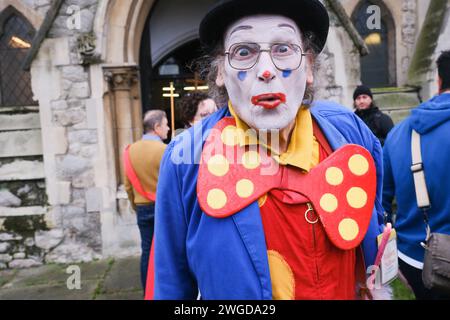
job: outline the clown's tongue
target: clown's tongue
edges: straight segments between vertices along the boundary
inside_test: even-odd
[[[257,105],[267,109],[273,109],[277,107],[282,103],[286,103],[286,96],[282,93],[266,93],[268,94],[263,94],[255,96],[253,96],[251,100],[253,105]]]

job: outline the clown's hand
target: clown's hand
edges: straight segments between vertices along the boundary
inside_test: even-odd
[[[367,288],[369,289],[370,295],[373,300],[392,300],[393,296],[391,287],[389,284],[383,285],[382,283],[380,266],[381,266],[383,257],[386,252],[388,256],[392,256],[392,250],[396,251],[395,240],[394,238],[394,243],[391,242],[393,234],[395,237],[395,230],[392,229],[391,223],[387,223],[384,229],[382,234],[378,238],[378,252],[375,260],[375,264],[369,268],[368,272],[369,276],[367,280]]]
[[[376,288],[370,290],[370,292],[372,296],[372,300],[393,300],[393,291],[391,286],[389,285],[385,285],[378,289]]]

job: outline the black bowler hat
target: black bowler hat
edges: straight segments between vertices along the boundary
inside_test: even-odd
[[[359,85],[355,90],[353,96],[353,100],[356,100],[357,97],[364,94],[372,98],[373,100],[373,96],[370,88],[364,85]]]
[[[246,16],[258,14],[275,14],[285,16],[296,22],[302,33],[313,31],[316,37],[313,40],[320,52],[325,45],[329,29],[329,19],[328,12],[319,0],[221,0],[206,15],[201,22],[199,32],[201,43],[209,50],[213,50],[220,40],[221,41],[228,26],[237,20]]]

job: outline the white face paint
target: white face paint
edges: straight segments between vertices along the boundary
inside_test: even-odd
[[[307,57],[303,57],[301,65],[298,69],[286,72],[277,69],[273,63],[267,51],[261,51],[259,60],[255,66],[249,70],[241,71],[232,68],[228,62],[228,57],[225,58],[223,68],[218,72],[217,85],[225,85],[236,114],[251,127],[255,129],[283,129],[293,122],[302,103],[307,83],[312,84],[313,77]],[[271,43],[284,43],[295,44],[303,48],[300,30],[294,21],[286,17],[274,15],[256,15],[240,19],[229,27],[225,35],[225,50],[229,49],[232,44],[244,42],[260,43],[261,49],[268,49]]]

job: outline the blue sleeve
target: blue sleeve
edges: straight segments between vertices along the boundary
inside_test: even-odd
[[[374,139],[374,147],[372,153],[374,156],[377,173],[377,186],[376,193],[375,206],[377,221],[379,227],[379,231],[382,232],[384,228],[384,215],[383,217],[384,210],[382,204],[383,181],[384,177],[383,156],[383,150],[380,142],[378,139]]]
[[[382,150],[380,142],[377,138],[373,137],[373,147],[371,151],[375,163],[377,174],[377,183],[375,203],[373,212],[369,227],[363,242],[362,245],[366,267],[374,264],[377,253],[378,252],[377,237],[383,231],[384,225],[382,201],[383,175],[383,171]]]
[[[190,270],[187,259],[186,246],[187,224],[186,216],[182,198],[181,180],[180,179],[177,165],[172,162],[171,157],[174,145],[172,142],[167,148],[162,160],[157,190],[155,217],[154,246],[155,279],[154,288],[154,299],[183,300],[196,299],[198,294],[197,284]]]
[[[384,170],[383,193],[383,207],[386,212],[388,216],[388,221],[391,221],[392,213],[392,203],[395,193],[395,186],[392,169],[391,162],[387,145],[386,144],[383,150],[384,154],[383,153],[384,159]]]
[[[383,181],[383,175],[384,171],[383,166],[383,152],[380,141],[373,134],[367,126],[357,116],[353,114],[359,128],[360,133],[363,140],[363,144],[373,157],[375,163],[377,180],[376,195],[372,217],[365,237],[362,243],[362,248],[364,253],[364,257],[366,268],[374,264],[378,250],[377,239],[378,235],[383,232],[384,226],[382,199]]]

